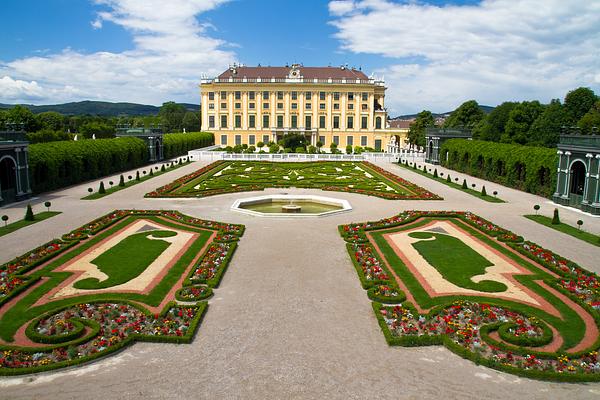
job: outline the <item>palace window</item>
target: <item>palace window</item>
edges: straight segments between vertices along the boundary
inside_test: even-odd
[[[348,92],[347,97],[349,101],[353,101],[354,99],[354,93],[352,92]]]
[[[208,92],[208,99],[212,101],[213,99],[214,101],[214,92]]]
[[[321,144],[325,145],[325,136],[319,136],[319,142],[321,142]]]
[[[249,135],[249,145],[255,145],[255,135]]]
[[[298,109],[298,104],[296,103],[291,103],[291,109],[295,110]]]
[[[248,91],[248,96],[249,100],[255,100],[255,93],[254,91],[250,91],[249,93]]]
[[[305,100],[311,100],[312,98],[312,93],[310,92],[305,92]]]
[[[305,117],[305,128],[307,129],[311,129],[311,117],[312,116],[308,115],[306,116]]]
[[[333,98],[335,101],[339,101],[340,97],[340,92],[334,92],[333,94]]]
[[[320,103],[319,105],[319,109],[321,110],[325,110],[326,108],[326,104],[324,103]]]
[[[228,124],[228,120],[227,115],[221,115],[221,122],[220,126],[222,129],[226,129]]]
[[[227,93],[226,91],[222,91],[221,90],[220,95],[221,100],[226,100],[227,98]]]
[[[376,120],[376,124],[375,128],[377,129],[381,129],[382,127],[382,121],[381,117],[377,117]]]
[[[348,110],[353,110],[354,108],[354,104],[350,103],[348,103]]]
[[[297,115],[292,115],[291,118],[291,128],[298,128],[298,119]]]
[[[262,120],[262,128],[264,129],[269,128],[270,124],[269,123],[269,115],[263,115]]]
[[[235,100],[240,100],[241,98],[241,92],[239,91],[235,91]]]
[[[228,135],[225,134],[221,135],[221,145],[227,145],[227,136]]]
[[[264,91],[263,90],[262,95],[263,100],[269,100],[269,93],[268,91]]]
[[[353,118],[352,116],[348,116],[347,119],[347,129],[353,129]]]
[[[277,109],[283,109],[283,103],[277,103]]]
[[[256,103],[252,102],[248,104],[249,109],[255,109],[255,104]]]
[[[312,104],[310,103],[305,103],[305,109],[307,110],[311,110],[312,108]]]
[[[362,92],[362,101],[368,101],[368,92]]]
[[[353,136],[347,136],[347,141],[346,145],[349,146],[347,145],[352,146],[353,144]]]
[[[291,100],[297,100],[297,93],[296,91],[292,91],[291,94]]]
[[[256,116],[254,115],[250,115],[249,118],[249,128],[255,128],[256,126]]]
[[[326,98],[326,93],[324,92],[320,92],[319,95],[320,100],[325,100]]]
[[[319,118],[319,128],[321,129],[325,129],[326,125],[326,117],[324,115],[320,115]]]
[[[368,118],[367,116],[363,116],[361,119],[361,129],[367,129],[368,123]]]
[[[269,142],[269,135],[263,135],[262,140],[264,144],[270,143]]]
[[[333,129],[339,129],[340,125],[340,117],[338,116],[334,116],[333,119]]]
[[[220,108],[222,109],[226,109],[227,107],[227,103],[223,102],[222,104],[221,102]]]
[[[277,94],[277,99],[279,100],[283,100],[283,95],[284,95],[283,91],[278,91]]]
[[[283,128],[283,115],[277,115],[277,128]]]
[[[209,116],[209,128],[215,128],[215,117],[216,116],[213,115]]]
[[[270,106],[271,105],[267,102],[264,102],[263,105],[263,109],[268,109]]]
[[[332,144],[333,143],[337,145],[339,145],[339,136],[333,136]]]
[[[340,108],[340,104],[338,103],[334,103],[333,105],[333,109],[335,110],[339,110]]]
[[[215,105],[214,103],[210,103],[208,106],[208,107],[210,110],[214,110],[215,109]]]
[[[366,136],[361,136],[361,146],[365,147],[366,145],[367,147],[367,143],[368,137]]]
[[[240,102],[236,102],[235,105],[235,109],[241,109],[241,104]]]
[[[241,128],[241,115],[235,115],[235,128]]]
[[[241,145],[241,135],[235,135],[235,145]]]
[[[364,103],[361,105],[361,108],[364,112],[364,110],[368,110],[368,104]]]

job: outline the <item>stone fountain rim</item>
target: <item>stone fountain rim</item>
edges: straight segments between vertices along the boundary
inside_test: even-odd
[[[348,200],[317,195],[303,194],[294,195],[289,194],[271,194],[267,195],[255,196],[235,199],[230,210],[242,213],[261,217],[274,218],[309,218],[322,217],[351,211],[352,207]],[[326,204],[334,204],[342,207],[341,209],[328,211],[320,213],[301,214],[297,213],[265,213],[241,208],[240,206],[246,204],[251,204],[255,202],[260,202],[266,200],[301,200],[319,202]]]

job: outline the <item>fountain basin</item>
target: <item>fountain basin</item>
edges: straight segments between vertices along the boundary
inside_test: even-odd
[[[313,195],[269,195],[246,198],[236,200],[231,207],[232,210],[246,214],[264,217],[295,218],[319,217],[332,215],[352,210],[350,203],[346,200]]]

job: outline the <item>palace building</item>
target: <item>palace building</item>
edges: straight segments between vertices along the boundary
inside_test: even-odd
[[[351,146],[371,147],[378,150],[388,148],[389,143],[405,143],[406,130],[388,128],[384,82],[367,76],[360,70],[346,67],[307,67],[296,64],[285,67],[249,67],[241,65],[234,65],[214,79],[203,79],[200,84],[201,98],[202,130],[215,133],[215,144],[223,146],[233,146],[242,144],[255,145],[259,142],[276,142],[288,133],[304,134],[313,146],[320,142],[327,149],[334,143],[340,148]]]

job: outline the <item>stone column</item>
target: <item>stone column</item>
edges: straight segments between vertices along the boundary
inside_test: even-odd
[[[17,195],[22,195],[23,193],[22,189],[21,188],[21,160],[20,162],[22,149],[20,148],[14,148],[16,160],[15,167],[15,175],[16,183]]]
[[[587,153],[586,156],[587,162],[587,166],[586,170],[584,188],[583,199],[582,203],[591,203],[588,199],[589,186],[590,180],[590,176],[591,160],[594,156],[590,153]]]
[[[557,175],[556,190],[554,196],[561,196],[561,192],[560,188],[562,169],[561,170],[562,163],[563,151],[559,150],[558,149],[557,154],[558,156],[559,154],[559,160],[557,170]]]
[[[567,151],[564,153],[567,157],[566,167],[564,170],[566,177],[565,182],[565,186],[563,194],[563,198],[564,198],[568,199],[569,197],[570,174],[569,167],[571,152]]]

